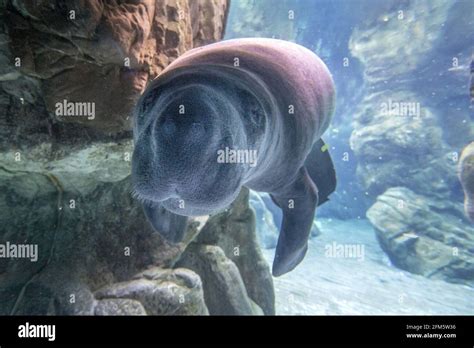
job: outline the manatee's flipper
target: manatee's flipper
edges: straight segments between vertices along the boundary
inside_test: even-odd
[[[318,196],[317,189],[310,177],[305,167],[302,167],[294,181],[283,189],[277,192],[270,194],[273,200],[282,210],[283,214],[283,218],[274,260],[272,272],[273,276],[280,276],[294,269],[302,260],[306,253],[308,245],[307,244],[313,222],[315,211],[318,201]]]
[[[143,203],[144,213],[155,231],[159,233],[168,241],[172,243],[178,243],[182,241],[187,227],[188,217],[175,214],[167,210],[159,204]]]
[[[317,142],[315,142],[311,151],[307,157],[305,162],[305,166],[310,177],[317,187],[318,191],[318,197],[319,199],[318,206],[329,200],[329,195],[336,190],[336,175],[333,163],[328,150],[328,147],[321,138]]]

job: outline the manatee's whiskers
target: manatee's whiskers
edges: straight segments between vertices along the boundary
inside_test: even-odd
[[[150,203],[154,204],[155,202],[146,198],[140,193],[135,189],[137,188],[132,188],[130,191],[131,196],[136,200],[137,200],[141,203],[146,203],[150,204]]]

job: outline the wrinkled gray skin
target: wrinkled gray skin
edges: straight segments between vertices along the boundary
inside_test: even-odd
[[[163,223],[161,206],[171,213],[170,218],[177,222],[180,216],[194,216],[212,214],[225,209],[237,196],[242,186],[258,191],[269,192],[275,202],[282,210],[284,216],[273,267],[273,275],[278,276],[291,270],[305,257],[307,241],[318,202],[318,186],[324,202],[335,187],[335,176],[329,155],[317,149],[309,174],[304,164],[308,155],[329,124],[334,108],[334,90],[332,78],[323,62],[312,52],[298,45],[285,41],[269,39],[236,39],[217,43],[189,51],[168,66],[160,76],[152,82],[137,104],[134,117],[134,131],[135,147],[132,163],[132,177],[135,196],[143,202],[146,214],[153,226],[171,242],[180,242],[184,228],[170,229],[170,222]],[[226,148],[257,151],[257,165],[253,167],[248,164],[218,163],[217,152]]]
[[[464,192],[465,196],[464,203],[465,213],[468,218],[474,223],[474,142],[470,142],[462,151],[459,163],[459,171],[458,169],[459,176]]]

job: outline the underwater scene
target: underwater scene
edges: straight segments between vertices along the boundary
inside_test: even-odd
[[[0,0],[0,281],[0,315],[474,315],[474,0],[96,0],[92,1]]]

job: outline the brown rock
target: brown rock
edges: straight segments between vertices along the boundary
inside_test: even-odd
[[[103,1],[88,2],[38,1],[34,3],[27,1],[14,1],[8,8],[7,23],[11,40],[10,49],[13,56],[21,59],[20,71],[27,76],[41,81],[40,86],[47,110],[56,122],[74,122],[110,133],[130,130],[130,112],[136,100],[148,82],[173,60],[189,49],[221,39],[227,12],[227,0],[199,0],[190,2],[186,0]],[[95,119],[78,116],[55,116],[57,103],[64,100],[81,103],[95,103]]]

